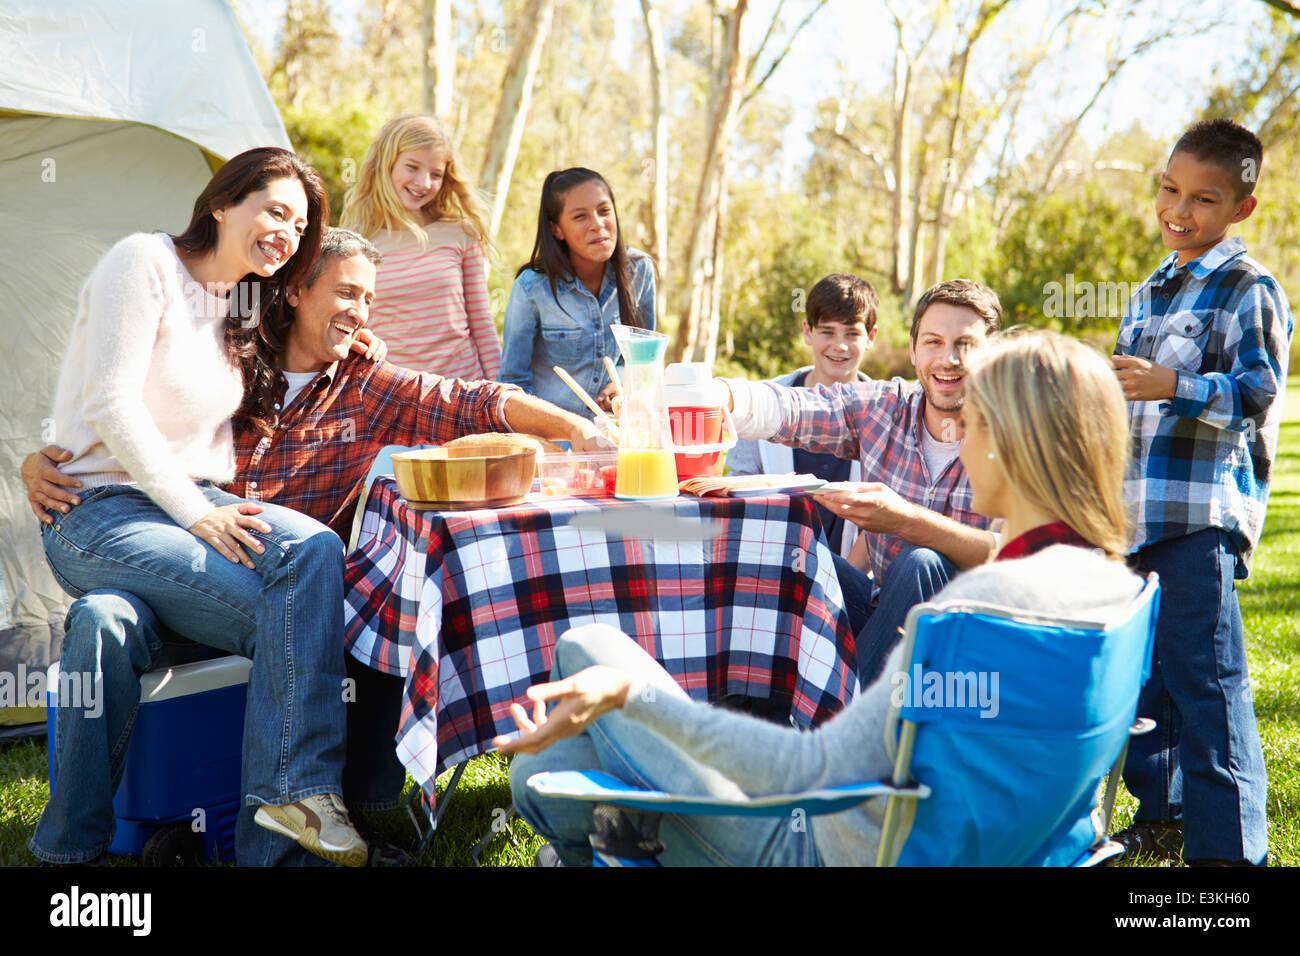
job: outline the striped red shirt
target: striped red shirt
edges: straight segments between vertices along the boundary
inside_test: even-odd
[[[424,228],[429,242],[421,247],[412,236],[399,231],[385,232],[371,239],[385,257],[376,279],[376,297],[370,313],[369,328],[389,345],[388,359],[398,366],[431,372],[449,378],[496,379],[501,361],[500,341],[490,309],[483,249],[458,222],[439,221]]]

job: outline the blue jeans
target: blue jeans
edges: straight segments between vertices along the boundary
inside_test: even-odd
[[[1156,571],[1162,587],[1151,675],[1140,696],[1137,716],[1156,720],[1155,731],[1132,739],[1124,769],[1125,784],[1141,802],[1135,820],[1142,822],[1184,820],[1184,858],[1263,862],[1267,856],[1266,772],[1255,719],[1245,656],[1243,628],[1234,581],[1236,551],[1227,532],[1207,528],[1193,534],[1158,542],[1138,551],[1137,559],[1141,572]]]
[[[595,829],[590,802],[540,796],[526,787],[528,777],[538,772],[564,770],[604,770],[632,784],[684,794],[740,796],[739,788],[720,773],[693,760],[666,739],[616,710],[594,722],[584,734],[560,741],[538,754],[516,754],[510,768],[511,793],[518,813],[553,845],[567,866],[591,866],[592,852],[587,836]],[[810,827],[796,828],[787,815],[770,818],[665,815],[628,811],[644,834],[656,834],[665,847],[658,860],[665,865],[804,866],[821,864]],[[595,664],[604,664],[652,684],[658,691],[686,697],[670,675],[632,640],[609,626],[589,625],[567,631],[556,643],[551,680],[562,679]]]
[[[347,750],[343,778],[343,795],[348,811],[382,811],[398,807],[407,772],[396,756],[395,739],[404,698],[404,678],[378,671],[346,654],[346,672],[356,692],[347,709]]]
[[[890,654],[899,642],[908,611],[914,606],[929,600],[946,586],[958,572],[954,563],[939,553],[927,548],[914,547],[903,551],[892,561],[884,573],[878,603],[874,606],[870,602],[872,582],[867,576],[839,555],[834,555],[835,567],[856,639],[857,669],[860,685],[865,688],[879,679]]]
[[[62,587],[80,600],[74,604],[64,642],[63,669],[102,676],[103,714],[94,716],[77,708],[61,708],[56,715],[58,750],[54,794],[29,845],[35,855],[52,862],[81,862],[105,850],[113,833],[112,797],[120,777],[140,694],[139,675],[151,665],[165,630],[253,659],[245,721],[241,786],[248,804],[286,804],[317,794],[340,793],[344,745],[342,610],[342,548],[338,537],[322,524],[288,509],[266,504],[260,517],[273,527],[269,535],[255,534],[266,547],[261,555],[248,551],[256,569],[232,563],[176,524],[139,489],[121,485],[90,489],[81,495],[82,503],[42,528],[47,559]],[[216,507],[240,500],[210,486],[203,491]],[[265,846],[250,855],[237,846],[240,862],[269,859]],[[257,827],[240,827],[249,838],[265,842]]]

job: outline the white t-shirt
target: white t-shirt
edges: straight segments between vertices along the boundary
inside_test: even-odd
[[[283,400],[281,411],[287,410],[304,390],[321,374],[319,371],[296,373],[280,370],[289,385]]]
[[[960,448],[960,441],[948,442],[943,442],[936,439],[931,435],[927,427],[922,422],[922,446],[921,451],[927,467],[931,482],[936,481],[938,477],[958,455]]]

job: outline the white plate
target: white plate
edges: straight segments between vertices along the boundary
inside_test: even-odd
[[[806,478],[794,479],[776,484],[750,488],[730,489],[728,493],[730,497],[755,497],[774,494],[812,493],[822,488],[826,483],[821,479],[810,477]]]

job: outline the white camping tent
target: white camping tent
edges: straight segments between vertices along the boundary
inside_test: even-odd
[[[45,565],[37,523],[30,511],[18,472],[22,457],[59,437],[50,433],[48,416],[79,288],[98,258],[120,237],[141,230],[182,231],[194,201],[215,168],[235,154],[258,145],[290,146],[288,137],[247,46],[231,5],[219,0],[0,0],[0,657],[0,727],[44,718],[43,711],[23,708],[33,681],[24,680],[56,658],[68,601]]]

